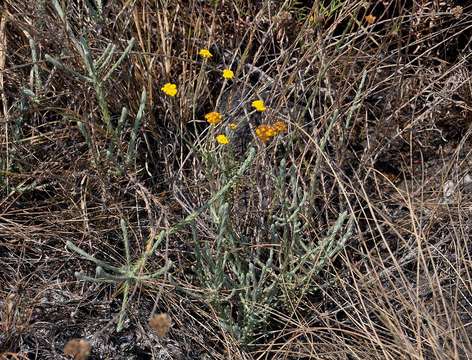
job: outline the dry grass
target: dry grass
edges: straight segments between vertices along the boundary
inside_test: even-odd
[[[57,1],[65,15],[62,19],[54,1],[5,0],[0,23],[0,84],[1,88],[0,161],[0,358],[64,359],[64,345],[71,339],[85,339],[91,347],[91,358],[132,359],[468,359],[472,357],[471,212],[472,61],[471,57],[472,7],[464,1],[321,1],[147,1]],[[111,266],[136,269],[133,279],[97,272],[105,283],[74,276],[75,271],[93,277],[94,264],[65,247],[67,240]],[[289,126],[287,132],[263,144],[256,138],[255,127],[282,120]],[[109,44],[116,46],[108,61],[96,62],[98,81],[91,81],[84,49],[89,50],[91,60],[106,59]],[[166,337],[158,337],[148,323],[158,313],[167,314]],[[256,148],[256,158],[241,178],[233,178],[252,146]],[[212,110],[223,113],[223,123],[210,127],[203,117]],[[178,85],[178,95],[168,98],[160,89],[167,81]],[[264,98],[268,111],[251,114],[251,101]],[[219,146],[213,138],[222,132],[230,136],[230,145]],[[235,80],[225,82],[220,73],[225,67],[234,70]],[[156,278],[145,277],[172,261],[172,267]],[[154,253],[148,253],[157,234],[166,234]],[[197,55],[204,47],[214,55],[206,60]],[[236,184],[219,196],[214,196],[232,180]],[[126,122],[120,123],[123,106],[130,112]],[[203,209],[197,218],[180,224],[198,209]],[[125,50],[130,39],[136,40],[129,54]],[[226,126],[232,121],[239,125],[233,132]]]

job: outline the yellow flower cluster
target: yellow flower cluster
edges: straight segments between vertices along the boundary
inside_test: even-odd
[[[262,124],[257,127],[255,131],[259,139],[264,143],[268,141],[268,140],[276,135],[276,133],[275,129],[271,126],[266,124]]]
[[[256,136],[264,143],[265,143],[271,138],[283,132],[287,131],[287,125],[282,121],[278,121],[271,125],[266,124],[262,124],[257,127],[255,131],[256,132]]]
[[[224,134],[220,134],[216,136],[216,141],[220,144],[225,145],[229,143],[229,138]]]
[[[222,118],[222,116],[219,112],[213,111],[214,112],[207,113],[205,116],[206,121],[210,124],[213,125],[215,125],[221,122]]]
[[[166,83],[161,89],[165,94],[171,97],[173,97],[177,95],[177,85],[172,83]],[[222,73],[222,77],[225,79],[230,80],[234,78],[234,72],[230,69],[224,69]],[[209,58],[213,57],[213,55],[209,50],[204,48],[204,49],[199,50],[198,54],[205,59],[209,59]]]
[[[258,138],[264,143],[281,133],[287,131],[287,126],[285,122],[281,121],[278,121],[272,124],[263,124],[258,126],[255,131]],[[205,120],[211,125],[218,125],[223,119],[222,114],[216,111],[212,111],[205,115]],[[176,84],[168,82],[161,89],[166,95],[172,97],[176,96],[178,92]],[[252,101],[251,105],[257,112],[265,112],[267,108],[263,100],[259,99]],[[229,143],[230,139],[224,134],[218,134],[215,138],[218,143],[225,145]],[[234,78],[234,72],[228,68],[222,70],[222,77],[227,80],[230,80]],[[202,58],[207,59],[213,57],[213,54],[207,49],[201,49],[198,53]],[[239,126],[235,123],[228,123],[229,129],[234,130]]]
[[[232,70],[228,69],[224,69],[222,74],[223,78],[228,79],[233,79],[234,75],[234,72]]]
[[[277,121],[272,125],[275,130],[277,133],[278,134],[282,133],[287,131],[287,126],[285,122],[283,121]]]
[[[176,84],[171,83],[167,83],[160,89],[167,95],[173,97],[177,94],[177,88]]]
[[[377,18],[378,17],[371,15],[373,14],[370,14],[366,16],[365,17],[366,22],[370,25],[374,24]]]
[[[213,56],[209,50],[207,49],[202,49],[199,51],[199,55],[204,58],[207,59],[207,58],[211,58]]]
[[[266,111],[266,109],[265,104],[263,100],[256,100],[252,102],[251,106],[257,110],[255,111],[262,112]]]

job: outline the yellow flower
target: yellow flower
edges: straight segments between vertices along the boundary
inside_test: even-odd
[[[283,121],[278,121],[273,124],[273,127],[277,134],[287,131],[287,126],[285,122]]]
[[[208,123],[212,125],[215,125],[222,121],[222,115],[218,112],[210,112],[205,115],[205,118]]]
[[[167,95],[173,97],[177,94],[177,88],[176,84],[168,83],[167,83],[160,89]]]
[[[257,136],[263,143],[267,142],[270,138],[275,136],[277,133],[276,129],[272,126],[266,124],[262,124],[257,127],[255,131]]]
[[[211,58],[213,56],[209,50],[207,49],[202,49],[199,51],[199,55],[204,58],[207,59],[207,58]]]
[[[373,14],[368,14],[370,15],[365,16],[365,19],[368,24],[371,25],[376,21],[377,17],[372,15]]]
[[[265,105],[263,100],[256,100],[252,102],[252,107],[254,107],[257,111],[262,112],[264,112],[266,109]]]
[[[234,130],[239,126],[235,123],[229,123],[229,125],[228,125],[231,130]]]
[[[220,144],[221,144],[225,145],[229,143],[229,139],[226,135],[222,134],[220,134],[216,136],[216,141]]]
[[[223,78],[228,79],[233,79],[234,75],[234,72],[232,70],[228,69],[224,69],[223,72]]]

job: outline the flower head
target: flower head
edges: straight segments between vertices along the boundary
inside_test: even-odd
[[[229,143],[229,139],[226,135],[222,134],[220,134],[216,136],[216,141],[220,144],[221,144],[225,145]]]
[[[160,89],[167,95],[173,97],[177,94],[177,88],[176,84],[171,83],[167,83]]]
[[[69,357],[72,357],[77,360],[84,360],[88,359],[91,351],[91,347],[89,343],[84,339],[72,339],[67,342],[64,348],[64,354]]]
[[[276,121],[272,126],[278,135],[279,134],[283,132],[287,131],[287,126],[285,122],[283,121]]]
[[[224,69],[223,72],[223,78],[228,79],[233,79],[234,75],[234,72],[230,69]]]
[[[371,25],[376,21],[377,17],[371,14],[370,14],[366,16],[365,15],[365,19],[368,24]]]
[[[257,127],[255,131],[257,136],[264,144],[266,142],[271,138],[278,134],[276,130],[273,126],[265,124],[262,124]]]
[[[231,130],[234,130],[239,126],[235,123],[229,123],[229,125],[228,125]]]
[[[456,18],[460,18],[463,13],[463,7],[461,6],[455,6],[455,7],[451,9],[451,14]]]
[[[166,313],[160,313],[162,314],[157,314],[152,317],[149,321],[149,326],[159,335],[157,336],[163,337],[167,334],[172,324],[172,322],[170,316]]]
[[[251,105],[259,112],[263,112],[266,111],[266,108],[263,100],[254,100]]]
[[[205,117],[206,120],[209,124],[214,125],[218,124],[222,119],[222,115],[218,112],[214,111],[206,114]]]
[[[207,58],[211,58],[213,56],[209,50],[207,49],[202,49],[199,51],[199,55],[204,58],[207,59]]]
[[[316,26],[320,25],[324,22],[325,18],[323,16],[314,14],[310,16],[308,20],[311,25]]]

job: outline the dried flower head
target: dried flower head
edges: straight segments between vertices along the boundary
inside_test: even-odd
[[[206,120],[209,124],[214,125],[218,124],[222,119],[222,115],[218,112],[214,111],[206,114],[205,117]]]
[[[265,143],[271,138],[278,134],[277,133],[273,126],[268,125],[266,124],[262,124],[257,127],[255,131],[258,138],[264,143]]]
[[[274,22],[278,23],[276,24],[279,25],[288,25],[293,18],[292,14],[288,11],[283,11],[278,14],[279,15],[274,16]]]
[[[209,50],[207,49],[202,49],[199,51],[199,55],[204,58],[207,59],[207,58],[211,58],[213,56]]]
[[[257,111],[262,112],[266,111],[266,108],[263,100],[256,100],[251,103],[252,107],[254,107]]]
[[[171,320],[170,316],[166,313],[161,313],[153,316],[149,321],[149,326],[156,332],[158,336],[163,337],[167,334],[171,326]]]
[[[324,16],[320,15],[312,14],[309,18],[308,20],[310,25],[317,26],[323,24],[323,23],[325,20]]]
[[[226,135],[222,134],[220,134],[216,136],[216,141],[220,144],[221,144],[225,145],[229,143],[229,139]]]
[[[239,126],[235,123],[229,123],[228,126],[231,130],[234,130]]]
[[[463,7],[461,6],[455,6],[455,7],[451,9],[451,13],[455,18],[459,18],[463,13]]]
[[[72,339],[67,342],[64,348],[64,354],[69,357],[71,357],[75,360],[85,360],[90,356],[91,347],[89,343],[84,339]]]
[[[287,131],[287,126],[285,122],[280,120],[280,121],[275,122],[272,126],[273,128],[276,132],[278,134],[282,133]]]
[[[234,75],[234,72],[232,70],[228,69],[224,69],[223,72],[223,78],[228,79],[233,79]]]
[[[177,88],[176,84],[171,83],[167,83],[160,89],[167,95],[173,97],[177,94]]]
[[[368,24],[371,25],[376,21],[377,17],[372,15],[373,14],[368,14],[370,15],[365,16],[365,19]]]

